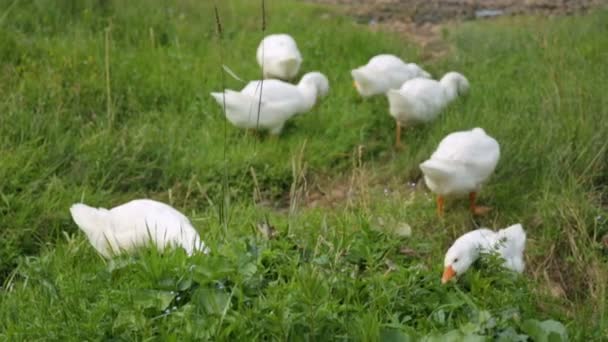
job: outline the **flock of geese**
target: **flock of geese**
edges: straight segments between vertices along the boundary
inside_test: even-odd
[[[298,74],[302,61],[302,56],[294,39],[288,34],[271,34],[262,40],[257,51],[257,61],[263,71],[264,80],[251,81],[240,91],[228,90],[210,93],[224,110],[227,120],[238,128],[266,130],[273,135],[280,134],[286,122],[295,115],[309,112],[320,98],[329,94],[329,80],[319,71],[305,73],[297,84],[288,83]],[[210,252],[187,217],[167,204],[147,199],[137,199],[111,209],[94,208],[81,203],[75,204],[70,209],[74,221],[86,235],[94,248],[106,258],[152,243],[161,251],[170,246],[184,248],[188,254]],[[370,59],[368,63],[351,71],[356,90],[363,98],[382,94],[388,97],[390,115],[396,119],[396,146],[401,146],[401,128],[434,120],[451,101],[468,92],[469,82],[461,73],[448,72],[438,81],[432,79],[430,74],[414,63],[406,63],[394,55],[382,54]],[[445,198],[468,197],[472,214],[481,215],[491,209],[476,205],[476,194],[494,171],[500,156],[499,143],[481,128],[474,128],[468,131],[453,132],[444,138],[429,159],[420,164],[427,187],[437,195],[437,214],[443,216]],[[470,231],[458,238],[445,254],[442,284],[465,272],[482,253],[496,253],[504,260],[503,267],[521,273],[524,269],[523,253],[527,236],[519,223],[495,232],[485,228]]]

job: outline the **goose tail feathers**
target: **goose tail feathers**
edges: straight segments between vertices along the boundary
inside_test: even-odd
[[[440,179],[449,177],[453,168],[453,165],[444,161],[437,159],[430,159],[420,164],[420,168],[424,174],[426,176],[433,179]]]

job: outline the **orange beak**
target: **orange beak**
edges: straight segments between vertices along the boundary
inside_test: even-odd
[[[444,284],[446,283],[452,278],[456,275],[456,273],[453,269],[451,265],[444,269],[444,271],[443,275],[441,279],[442,284]]]

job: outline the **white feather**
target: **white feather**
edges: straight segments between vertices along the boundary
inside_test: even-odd
[[[438,147],[428,160],[419,165],[424,175],[425,182],[431,191],[443,196],[457,197],[465,195],[471,192],[477,192],[494,171],[500,156],[500,148],[498,142],[486,134],[482,128],[475,128],[469,131],[454,132],[445,137],[440,143]]]
[[[387,54],[382,54],[371,58],[367,64],[352,70],[351,74],[355,82],[355,86],[357,90],[362,97],[368,97],[380,94],[384,94],[391,89],[397,89],[405,82],[416,77],[429,78],[430,74],[414,63],[406,63],[396,56]]]
[[[218,92],[210,93],[221,107],[225,104],[226,117],[231,123],[240,128],[269,130],[271,134],[279,134],[287,120],[297,114],[309,111],[314,105],[318,98],[325,96],[329,90],[329,83],[326,77],[319,72],[311,72],[304,75],[297,86],[278,80],[251,81],[239,92],[227,89],[224,93]]]
[[[273,34],[265,37],[260,43],[257,50],[256,56],[258,64],[263,68],[263,74],[264,78],[276,78],[286,80],[294,78],[298,73],[302,60],[301,54],[294,39],[290,35],[284,34]]]
[[[163,203],[147,199],[137,199],[111,209],[99,208],[94,208],[81,203],[74,204],[70,209],[73,220],[86,235],[94,248],[105,257],[109,258],[113,255],[131,251],[136,248],[154,243],[160,251],[170,246],[183,247],[190,256],[195,251],[206,253],[210,251],[201,240],[197,232],[186,216],[170,206]]]
[[[464,94],[468,92],[469,86],[468,80],[461,74],[454,72],[448,73],[439,81],[423,78],[415,78],[403,83],[401,87],[397,90],[392,90],[388,91],[387,95],[389,102],[389,113],[404,126],[409,125],[428,122],[434,120],[446,106],[460,94]]]
[[[499,257],[504,260],[503,267],[519,273],[523,272],[525,267],[523,255],[526,241],[526,234],[521,224],[516,224],[496,232],[485,228],[479,229],[465,233],[457,239],[447,251],[444,262],[445,267],[451,266],[457,275],[465,272],[475,260],[479,257],[480,253],[497,253]]]

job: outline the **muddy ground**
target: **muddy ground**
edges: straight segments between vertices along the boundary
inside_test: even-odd
[[[351,14],[363,21],[376,22],[383,22],[399,20],[410,21],[417,24],[436,23],[452,20],[466,20],[504,15],[510,15],[526,13],[547,14],[570,14],[583,11],[602,4],[608,4],[607,0],[306,0],[312,2],[341,5]]]

